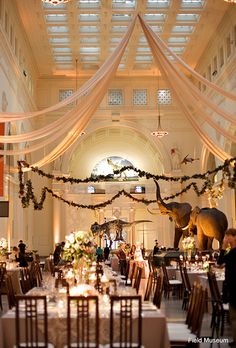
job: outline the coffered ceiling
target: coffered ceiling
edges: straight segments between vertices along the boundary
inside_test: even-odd
[[[229,6],[222,0],[72,0],[68,3],[55,6],[43,3],[39,0],[15,0],[17,7],[39,70],[40,75],[44,76],[57,75],[77,75],[84,76],[93,74],[101,65],[120,41],[135,13],[140,13],[144,19],[152,28],[169,46],[175,53],[179,55],[189,64],[194,67],[202,54]],[[133,34],[120,64],[117,74],[123,76],[131,76],[154,75],[158,72],[151,52],[138,21],[137,22]]]

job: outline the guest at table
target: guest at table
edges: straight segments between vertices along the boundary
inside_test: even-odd
[[[121,275],[126,275],[126,257],[125,248],[126,244],[125,243],[121,243],[119,246],[119,251],[118,249],[117,255],[119,259],[119,262]]]
[[[53,256],[54,265],[58,265],[62,259],[63,252],[65,243],[64,241],[60,243],[57,243],[54,251]]]
[[[103,250],[104,256],[104,261],[107,261],[109,257],[110,251],[110,249],[107,244],[104,248],[104,252]]]
[[[128,255],[131,260],[135,259],[134,258],[135,253],[136,249],[136,246],[133,244],[131,247],[129,254],[130,255]]]
[[[236,290],[236,279],[235,275],[236,271],[236,229],[231,228],[226,231],[224,239],[222,245],[222,249],[219,256],[217,260],[217,264],[220,265],[225,264],[225,285],[228,293],[229,307],[230,321],[232,330],[233,342],[229,344],[231,347],[236,348]]]
[[[103,261],[103,248],[102,250],[101,246],[98,246],[96,249],[96,253],[97,261],[99,262]]]
[[[17,246],[14,246],[12,250],[12,252],[10,256],[9,257],[10,260],[13,261],[17,261],[17,260],[19,257],[19,250]]]

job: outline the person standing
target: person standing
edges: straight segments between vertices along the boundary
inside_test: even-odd
[[[126,274],[126,257],[125,248],[126,244],[125,243],[121,243],[119,247],[119,249],[117,253],[118,259],[119,257],[119,262],[121,275],[125,276]]]
[[[22,267],[27,267],[28,265],[28,263],[26,259],[26,255],[25,252],[26,248],[26,244],[21,240],[19,242],[18,249],[19,247],[19,252],[17,260],[19,262],[19,266]]]
[[[229,303],[229,309],[231,328],[232,328],[233,342],[229,344],[231,347],[236,348],[236,276],[235,278],[236,270],[236,228],[230,228],[225,232],[225,236],[222,245],[222,249],[219,256],[217,260],[217,264],[220,265],[225,264],[225,285],[227,290]]]
[[[153,255],[157,254],[159,251],[159,245],[157,240],[155,240],[155,245],[153,249]]]

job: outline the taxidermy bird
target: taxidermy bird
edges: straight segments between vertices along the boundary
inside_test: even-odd
[[[188,155],[184,157],[184,159],[179,163],[182,164],[186,164],[191,163],[197,160],[199,160],[199,158],[196,158],[188,157],[189,155],[188,153]]]

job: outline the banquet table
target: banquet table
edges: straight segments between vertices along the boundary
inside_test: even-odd
[[[7,269],[7,274],[10,275],[12,282],[13,288],[16,295],[21,295],[22,293],[22,291],[20,281],[20,267],[17,267],[18,263],[14,262],[7,262],[6,271]]]
[[[192,286],[195,281],[200,282],[200,281],[199,277],[202,276],[207,276],[207,272],[202,270],[187,270],[187,271],[189,278],[191,286]],[[176,279],[183,281],[182,280],[180,270],[176,270]]]
[[[155,307],[152,303],[143,303],[142,308],[142,321],[143,325],[142,334],[142,342],[145,348],[168,348],[170,347],[168,335],[166,319],[162,312]],[[56,303],[52,303],[48,302],[48,324],[49,342],[53,344],[57,348],[62,348],[66,343],[66,300],[61,299]],[[0,348],[12,348],[15,343],[15,309],[10,310],[0,318]],[[100,343],[105,344],[109,343],[109,301],[105,304],[106,298],[100,298],[101,303],[100,308],[100,318],[99,322],[100,328],[99,330],[100,334]],[[134,328],[137,322],[134,318]]]

